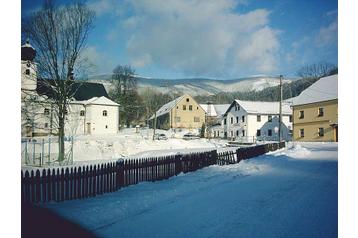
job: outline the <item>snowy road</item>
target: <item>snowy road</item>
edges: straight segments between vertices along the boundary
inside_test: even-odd
[[[45,205],[60,215],[77,223],[101,237],[261,237],[337,237],[338,227],[338,174],[337,144],[323,143],[312,144],[306,143],[290,149],[286,149],[228,166],[212,166],[193,173],[183,174],[165,181],[152,183],[148,182],[126,188],[114,193],[79,201],[70,201],[57,204],[53,203]]]

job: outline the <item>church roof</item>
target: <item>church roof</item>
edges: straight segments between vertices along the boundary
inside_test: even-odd
[[[108,95],[103,85],[104,84],[96,83],[92,83],[86,82],[76,81],[72,83],[71,88],[72,93],[70,94],[73,94],[73,98],[78,101],[83,101],[91,99],[95,97],[100,97],[104,96],[104,97],[108,98]],[[56,95],[53,91],[50,85],[55,85],[55,80],[51,80],[37,79],[37,93],[40,95],[45,95],[50,98],[54,99]],[[66,81],[61,81],[64,82]]]
[[[28,40],[23,46],[22,44],[21,51],[21,60],[29,61],[33,61],[33,59],[34,59],[36,55],[36,51],[31,45]]]

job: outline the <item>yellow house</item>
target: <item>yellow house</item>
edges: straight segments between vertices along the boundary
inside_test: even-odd
[[[164,105],[148,120],[153,127],[155,116],[156,118],[156,128],[162,129],[177,128],[181,128],[194,129],[201,128],[202,124],[205,123],[205,112],[201,106],[194,100],[194,98],[187,94],[185,94]]]
[[[338,74],[330,76],[323,77],[306,89],[298,96],[292,99],[293,115],[293,141],[300,141],[337,142],[338,140]]]

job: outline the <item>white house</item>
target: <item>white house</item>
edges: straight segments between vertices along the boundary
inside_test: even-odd
[[[209,103],[207,104],[200,104],[200,106],[204,109],[206,116],[206,122],[208,123],[207,134],[208,137],[219,137],[219,133],[221,126],[221,122],[225,113],[230,106],[230,104],[213,104]]]
[[[22,136],[26,137],[47,135],[52,134],[56,134],[58,127],[55,112],[50,100],[55,95],[50,84],[56,81],[44,80],[37,77],[36,69],[37,67],[34,61],[36,55],[36,51],[28,42],[21,47],[21,106]],[[118,132],[119,118],[119,105],[109,99],[103,84],[74,81],[71,86],[74,93],[69,105],[65,123],[65,131],[66,135],[99,134],[114,134]]]
[[[226,111],[221,122],[221,125],[216,125],[213,129],[215,132],[215,137],[228,138],[232,140],[237,140],[245,142],[254,142],[258,140],[273,141],[278,140],[279,114],[279,102],[267,102],[249,101],[235,100]],[[282,139],[286,140],[291,140],[292,124],[292,110],[289,103],[282,103]]]

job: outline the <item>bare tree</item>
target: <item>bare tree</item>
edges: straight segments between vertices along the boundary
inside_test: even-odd
[[[40,100],[45,104],[53,106],[54,118],[58,126],[57,130],[59,142],[59,161],[64,161],[64,151],[65,123],[66,115],[69,111],[69,104],[75,94],[78,87],[74,87],[74,76],[84,72],[80,55],[85,47],[88,35],[93,26],[94,12],[88,9],[85,4],[79,2],[59,7],[56,7],[53,1],[49,0],[45,0],[42,9],[34,13],[22,21],[22,30],[24,35],[28,36],[37,52],[35,60],[37,67],[37,74],[43,87],[48,89],[47,96]]]
[[[319,62],[321,63],[310,64],[312,65],[307,65],[301,68],[297,73],[298,76],[302,78],[311,79],[317,79],[329,75],[336,70],[338,70],[336,65],[329,63],[323,62]]]
[[[120,117],[122,121],[123,121],[128,125],[134,120],[138,119],[138,114],[139,116],[138,110],[142,109],[138,106],[141,106],[141,99],[137,92],[137,79],[135,76],[135,70],[131,68],[132,67],[127,65],[121,66],[123,65],[118,65],[113,71],[111,83],[112,85],[109,95],[111,99],[120,104],[122,113]]]

